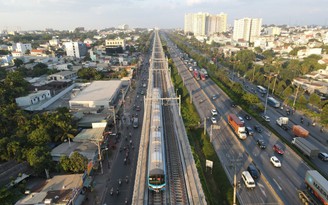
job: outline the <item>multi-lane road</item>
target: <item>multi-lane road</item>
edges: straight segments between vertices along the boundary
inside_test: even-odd
[[[238,188],[237,194],[240,202],[244,204],[256,203],[285,204],[300,204],[297,194],[297,190],[304,189],[304,180],[305,172],[311,168],[291,149],[279,140],[280,139],[262,126],[263,132],[249,137],[245,140],[239,140],[232,131],[227,122],[227,114],[232,113],[243,117],[245,114],[239,107],[235,108],[231,107],[231,101],[210,78],[205,81],[196,81],[186,67],[180,58],[181,53],[173,44],[169,43],[172,58],[179,71],[185,85],[191,94],[193,101],[201,116],[204,120],[208,128],[208,132],[211,136],[213,145],[229,177],[232,181],[234,170],[234,166],[236,166],[237,180],[242,181],[240,178],[241,174],[251,162],[262,172],[261,176],[257,181],[257,187],[253,190],[248,190],[241,181],[241,188]],[[217,125],[210,127],[211,122],[208,119],[211,115],[210,109],[216,108],[220,115]],[[282,164],[282,168],[275,168],[270,162],[270,156],[277,156]],[[285,155],[279,155],[272,150],[273,144],[279,144],[284,149]],[[266,143],[268,147],[264,150],[260,149],[256,144],[256,139],[263,139]],[[246,125],[252,127],[259,124],[254,120],[246,121]],[[217,95],[219,97],[215,100],[211,100],[209,96]],[[271,112],[270,108],[267,112]]]

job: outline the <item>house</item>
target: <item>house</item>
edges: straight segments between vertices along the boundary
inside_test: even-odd
[[[69,174],[67,175],[57,175],[52,178],[45,181],[44,186],[40,188],[40,191],[34,192],[28,195],[22,199],[18,201],[15,205],[26,205],[39,204],[64,205],[73,204],[78,205],[82,204],[82,200],[85,198],[83,194],[85,191],[83,184],[85,178],[85,174]]]
[[[30,55],[35,56],[44,56],[45,53],[44,50],[42,50],[32,49],[30,53]]]
[[[17,98],[15,100],[18,106],[23,107],[34,105],[51,98],[50,90],[39,90],[41,91],[36,91],[26,96]]]
[[[77,78],[77,73],[73,71],[61,71],[61,72],[53,74],[48,76],[47,79],[50,81],[71,81]]]

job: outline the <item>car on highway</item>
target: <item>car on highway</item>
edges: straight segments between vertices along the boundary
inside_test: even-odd
[[[212,116],[217,116],[218,114],[217,110],[216,109],[212,109],[211,112]]]
[[[285,154],[284,153],[284,152],[281,147],[277,144],[276,143],[273,147],[273,150],[277,153],[281,155]]]
[[[254,164],[250,164],[247,169],[247,170],[251,175],[253,178],[254,179],[258,179],[260,177],[260,173],[259,171]]]
[[[247,120],[251,120],[252,119],[250,115],[247,114],[243,117]]]
[[[262,117],[266,122],[270,122],[270,117],[266,115],[262,115]]]
[[[328,161],[328,154],[323,152],[321,152],[318,154],[318,158],[323,161]]]
[[[272,156],[270,159],[270,161],[273,165],[275,167],[281,167],[281,163],[279,159],[275,156]]]
[[[235,108],[237,106],[236,103],[232,102],[231,101],[231,106]]]
[[[211,120],[212,124],[217,124],[217,121],[215,117],[211,117]]]
[[[256,125],[254,126],[254,130],[258,132],[258,133],[262,133],[262,128],[260,126]]]
[[[251,127],[247,126],[245,129],[248,136],[254,136],[254,133]]]
[[[143,90],[139,93],[142,95],[144,95],[144,91]]]
[[[141,109],[141,107],[140,106],[136,106],[136,111],[140,111]]]
[[[211,98],[213,100],[215,100],[219,97],[216,95],[212,95]]]
[[[243,123],[245,123],[244,119],[240,116],[238,116],[239,120]]]
[[[266,144],[265,144],[264,140],[260,139],[259,138],[256,142],[258,146],[262,149],[265,149],[266,148]]]

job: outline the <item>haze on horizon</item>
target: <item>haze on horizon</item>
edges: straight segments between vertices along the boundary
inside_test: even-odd
[[[234,19],[249,17],[263,19],[263,24],[290,25],[328,25],[328,15],[327,11],[328,5],[328,0],[277,0],[273,1],[265,0],[97,0],[93,1],[87,0],[0,0],[0,31],[4,29],[11,30],[30,30],[50,28],[62,30],[71,30],[77,27],[84,27],[87,29],[101,29],[126,24],[133,28],[151,28],[155,27],[164,28],[183,28],[184,18],[184,13],[206,12],[212,14],[216,14],[223,12],[228,14],[228,24],[232,24]]]

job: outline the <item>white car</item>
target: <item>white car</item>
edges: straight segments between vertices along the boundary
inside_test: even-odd
[[[270,122],[270,117],[266,115],[262,115],[262,117],[266,122]]]
[[[216,118],[214,117],[211,118],[212,124],[216,124],[217,122]]]
[[[212,116],[214,116],[218,115],[218,113],[216,109],[212,109],[211,112]]]
[[[243,123],[245,123],[242,117],[238,116],[239,120]]]
[[[272,156],[270,159],[270,160],[273,165],[273,166],[277,167],[281,167],[281,163],[277,157],[276,156]]]

